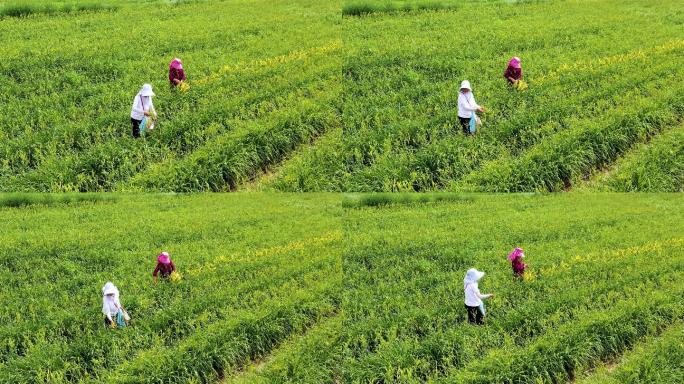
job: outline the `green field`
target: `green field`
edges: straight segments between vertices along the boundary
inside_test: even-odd
[[[278,187],[293,190],[400,191],[460,190],[465,191],[562,191],[584,185],[594,171],[606,171],[646,143],[657,143],[656,137],[680,126],[684,109],[684,85],[681,80],[684,64],[684,13],[679,0],[638,1],[634,0],[504,1],[414,1],[348,0],[343,8],[364,8],[366,13],[347,12],[342,21],[343,59],[342,113],[343,143],[311,156],[300,165],[299,178],[293,172]],[[465,138],[456,127],[456,103],[459,85],[462,79],[470,79],[477,101],[487,109],[478,136]],[[680,156],[673,160],[653,159],[646,170],[674,180],[655,184],[635,182],[617,190],[681,191],[684,162]],[[518,92],[507,86],[501,74],[511,56],[521,56],[528,90]],[[620,173],[641,172],[636,163],[627,161]]]
[[[677,0],[0,0],[0,384],[150,383],[229,384],[305,383],[586,384],[682,384],[684,378],[684,6]],[[491,294],[484,326],[468,325],[463,300],[463,274],[472,267],[486,271],[480,290]],[[144,82],[153,84],[159,119],[154,130],[137,139],[131,136],[130,105]],[[487,108],[476,136],[464,136],[457,122],[458,86],[464,78],[471,82],[477,102]],[[101,287],[108,281],[115,283],[132,318],[128,327],[108,330],[103,323]],[[159,252],[169,251],[183,279],[153,284],[152,274]],[[521,56],[527,89],[512,89],[501,76],[510,57]],[[524,248],[530,268],[524,280],[514,279],[506,255],[517,246]],[[190,89],[172,89],[167,78],[169,62],[181,57]]]
[[[201,191],[264,190],[299,191],[557,191],[579,189],[630,191],[682,191],[684,164],[679,143],[684,105],[684,87],[680,80],[684,66],[684,14],[678,0],[550,0],[546,1],[366,0],[326,1],[222,0],[113,0],[102,3],[87,1],[0,1],[0,109],[0,191]],[[160,120],[155,131],[142,140],[130,138],[130,102],[144,81],[154,84]],[[477,100],[488,109],[478,136],[465,138],[455,129],[458,85],[465,77],[472,82]],[[520,55],[529,89],[515,92],[500,76],[509,57]],[[183,58],[191,88],[187,93],[170,90],[166,78],[167,64],[175,56]]]
[[[678,194],[581,194],[557,195],[437,195],[408,198],[404,195],[350,196],[345,203],[345,249],[343,257],[344,284],[342,306],[344,313],[342,336],[344,363],[342,383],[566,383],[581,377],[588,383],[680,383],[682,378],[682,343],[684,250],[684,199]],[[487,272],[480,284],[481,292],[496,294],[487,302],[487,317],[483,328],[466,324],[463,303],[463,278],[466,270],[473,267]],[[506,254],[518,245],[526,251],[529,280],[514,280]]]
[[[100,199],[48,205],[33,196],[32,205],[0,207],[0,364],[0,383],[163,383],[215,382],[219,379],[237,383],[300,382],[314,383],[334,380],[338,375],[335,349],[327,347],[339,326],[341,278],[341,231],[339,197],[331,195],[255,195],[235,194],[193,195],[121,195]],[[111,331],[103,326],[101,288],[107,280],[115,283],[121,291],[121,303],[132,315],[131,327]],[[154,287],[151,274],[159,251],[168,250],[184,278],[179,284],[161,282]]]
[[[347,195],[340,206],[340,195],[242,194],[182,195],[167,194],[28,195],[1,196],[0,284],[0,383],[339,383],[557,383],[572,380],[584,383],[679,383],[682,372],[682,346],[684,243],[682,195],[675,194],[609,194],[577,193],[560,195],[398,194]],[[487,302],[488,314],[483,328],[465,323],[462,283],[464,272],[473,266],[488,273],[481,283],[482,291],[497,294]],[[127,329],[109,330],[102,323],[100,287],[109,279],[118,286],[133,320]],[[151,272],[159,251],[169,250],[184,279],[179,283],[152,284]],[[525,281],[513,280],[506,254],[515,246],[524,247],[530,267]]]
[[[140,1],[108,1],[114,8],[110,10],[40,13],[41,6],[61,7],[64,2],[23,2],[37,11],[27,17],[0,17],[0,110],[0,191],[90,191],[127,190],[184,191],[195,190],[228,191],[286,159],[294,150],[340,128],[338,101],[341,89],[339,7],[335,2],[303,0],[285,2],[269,0],[205,1]],[[134,96],[146,81],[155,86],[155,106],[160,116],[157,128],[143,140],[131,139],[130,110]],[[168,86],[168,63],[175,57],[182,57],[191,89],[185,93],[173,91]],[[0,10],[17,2],[1,1]]]

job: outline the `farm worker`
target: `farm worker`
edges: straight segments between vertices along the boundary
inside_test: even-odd
[[[521,61],[519,57],[513,57],[509,62],[507,67],[504,73],[504,77],[508,80],[510,84],[514,84],[518,82],[522,78],[522,74]]]
[[[155,95],[150,84],[144,84],[141,89],[135,97],[133,102],[131,114],[132,131],[133,137],[140,137],[140,125],[144,117],[151,117],[156,120],[157,116],[152,100]]]
[[[169,79],[171,86],[178,86],[182,82],[186,80],[186,76],[184,72],[181,60],[178,58],[174,58],[172,62],[170,63],[169,68]]]
[[[523,277],[524,272],[527,267],[527,265],[522,261],[525,256],[523,250],[520,248],[515,248],[515,250],[511,252],[508,256],[508,260],[511,261],[514,275],[518,277]]]
[[[492,297],[494,294],[481,294],[478,285],[478,281],[486,274],[473,268],[468,270],[464,279],[465,305],[467,312],[468,322],[479,325],[483,324],[483,320],[485,313],[484,304],[482,300]]]
[[[458,115],[459,121],[465,135],[470,135],[469,123],[471,118],[475,112],[484,112],[484,108],[478,105],[475,100],[472,91],[471,86],[468,80],[464,80],[461,84],[458,99]]]
[[[169,278],[174,271],[176,270],[175,266],[171,260],[168,252],[163,252],[158,255],[157,260],[157,264],[153,272],[154,283],[157,284],[157,277],[160,273],[162,278]]]
[[[102,289],[103,295],[103,306],[102,311],[105,316],[104,322],[106,326],[113,328],[120,327],[125,327],[128,315],[126,313],[119,300],[119,292],[115,285],[111,282],[107,282]]]

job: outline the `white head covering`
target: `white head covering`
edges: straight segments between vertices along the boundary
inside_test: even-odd
[[[115,285],[111,282],[107,282],[102,289],[103,295],[103,305],[102,312],[105,314],[111,314],[116,312],[116,308],[120,308],[121,306],[119,299],[119,292]],[[108,296],[108,294],[113,294],[113,298]]]
[[[155,95],[152,89],[152,85],[150,84],[144,84],[140,92],[141,95],[144,96],[155,96]]]
[[[468,80],[463,80],[461,84],[460,89],[465,89],[472,90],[470,83]]]
[[[464,279],[464,288],[469,284],[473,283],[477,283],[485,274],[485,273],[474,268],[472,268],[468,270]]]
[[[102,289],[103,295],[104,296],[108,295],[109,294],[114,294],[115,298],[118,299],[119,293],[119,292],[115,285],[111,282],[107,282]]]

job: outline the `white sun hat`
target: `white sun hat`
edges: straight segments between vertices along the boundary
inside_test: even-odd
[[[103,295],[115,294],[113,295],[118,296],[119,292],[115,285],[111,282],[107,282],[103,288],[102,287]]]
[[[464,286],[469,285],[467,284],[475,283],[481,279],[485,274],[485,273],[474,268],[472,268],[468,270],[464,279]]]
[[[461,84],[460,89],[465,89],[472,90],[470,83],[468,80],[463,80]]]
[[[142,96],[155,96],[155,95],[152,89],[152,85],[150,84],[144,84],[140,92]]]

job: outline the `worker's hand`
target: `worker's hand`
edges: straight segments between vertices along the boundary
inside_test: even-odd
[[[486,110],[482,107],[479,107],[477,111],[481,113],[484,113],[485,111]]]
[[[144,112],[144,115],[148,117],[151,115],[150,112]]]
[[[117,328],[117,324],[114,322],[112,322],[110,326],[110,327],[114,329],[115,328]]]

